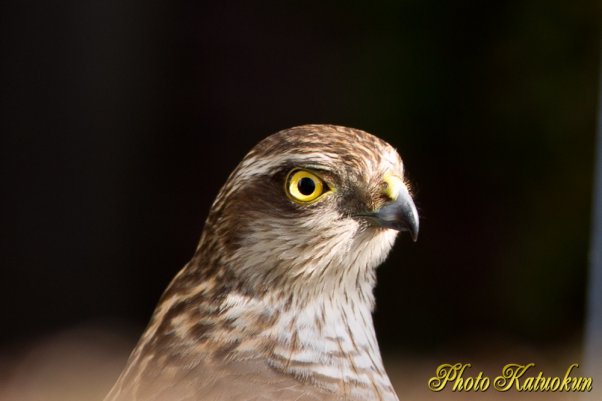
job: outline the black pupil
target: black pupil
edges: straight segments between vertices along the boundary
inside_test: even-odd
[[[305,177],[299,181],[297,186],[300,193],[306,196],[310,195],[311,194],[315,191],[315,183],[311,178]]]

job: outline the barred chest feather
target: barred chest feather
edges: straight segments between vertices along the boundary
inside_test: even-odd
[[[234,366],[252,363],[258,370],[256,378],[250,377],[251,382],[262,382],[267,373],[260,371],[264,368],[279,377],[291,379],[295,393],[312,394],[318,399],[355,400],[381,400],[394,401],[398,399],[384,369],[372,321],[374,276],[374,267],[388,252],[396,236],[391,231],[384,231],[382,238],[374,238],[375,247],[365,262],[354,252],[349,252],[335,265],[330,265],[331,273],[314,282],[310,281],[290,292],[290,287],[285,291],[274,288],[260,296],[233,289],[223,290],[224,277],[210,277],[187,289],[178,286],[179,281],[190,282],[186,267],[170,286],[178,291],[167,291],[133,356],[142,358],[133,366],[145,366],[145,370],[131,373],[143,382],[153,380],[155,366],[161,366],[165,378],[165,367],[174,366],[181,373],[183,365],[193,372],[206,364],[225,362]],[[274,399],[288,399],[286,395],[279,393]],[[269,391],[278,387],[264,383]],[[357,248],[356,252],[369,252],[363,248]],[[180,382],[181,378],[169,378],[173,382]],[[370,240],[362,239],[364,244],[370,245]]]
[[[358,400],[398,400],[383,366],[373,326],[370,305],[356,299],[338,300],[328,299],[309,303],[302,308],[291,310],[284,305],[274,307],[273,300],[269,304],[231,295],[226,301],[228,310],[224,315],[228,318],[234,318],[241,325],[240,329],[251,326],[258,320],[271,320],[272,324],[256,335],[241,342],[235,352],[236,358],[256,357],[258,349],[270,367],[282,374],[290,376],[301,382],[310,384],[324,390],[328,393],[339,394],[341,399]],[[278,316],[272,319],[271,314]],[[224,339],[229,337],[224,333]]]

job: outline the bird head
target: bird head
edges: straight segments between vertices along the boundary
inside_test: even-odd
[[[399,231],[407,231],[415,241],[418,231],[418,217],[398,153],[387,143],[363,131],[330,125],[306,125],[282,131],[264,139],[251,150],[231,174],[212,205],[195,256],[174,278],[163,295],[147,328],[107,400],[161,399],[168,394],[174,399],[250,399],[249,394],[261,395],[261,399],[365,399],[398,400],[382,365],[371,317],[374,301],[375,268],[386,258]]]
[[[238,286],[262,293],[272,288],[292,288],[305,293],[323,296],[340,288],[373,287],[374,268],[386,258],[399,231],[406,231],[416,241],[419,225],[418,215],[404,173],[403,163],[396,150],[381,139],[360,130],[328,125],[306,125],[282,131],[266,138],[251,150],[232,173],[213,204],[199,248],[211,253],[212,245],[219,248],[222,259],[216,263],[227,267]]]

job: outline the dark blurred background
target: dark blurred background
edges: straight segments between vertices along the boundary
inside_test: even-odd
[[[601,5],[598,0],[483,2],[419,0],[390,1],[369,5],[365,2],[305,2],[91,1],[49,2],[36,0],[5,2],[0,6],[1,93],[0,148],[0,316],[0,348],[24,347],[63,329],[92,323],[127,328],[133,341],[143,328],[164,287],[193,253],[212,200],[234,166],[258,140],[283,128],[306,123],[332,123],[363,129],[390,141],[404,158],[422,217],[419,242],[401,236],[393,253],[379,272],[375,321],[383,349],[413,354],[471,350],[476,341],[496,346],[510,342],[543,348],[569,342],[579,347],[584,320],[591,207],[598,80]]]

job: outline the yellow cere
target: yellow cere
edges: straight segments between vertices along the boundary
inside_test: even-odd
[[[397,199],[401,191],[404,186],[403,180],[399,177],[389,172],[387,172],[384,177],[385,184],[384,193],[387,197],[394,201]]]
[[[289,175],[287,188],[287,192],[291,199],[297,202],[306,203],[317,199],[324,191],[324,185],[322,180],[314,174],[306,170],[293,170]]]

